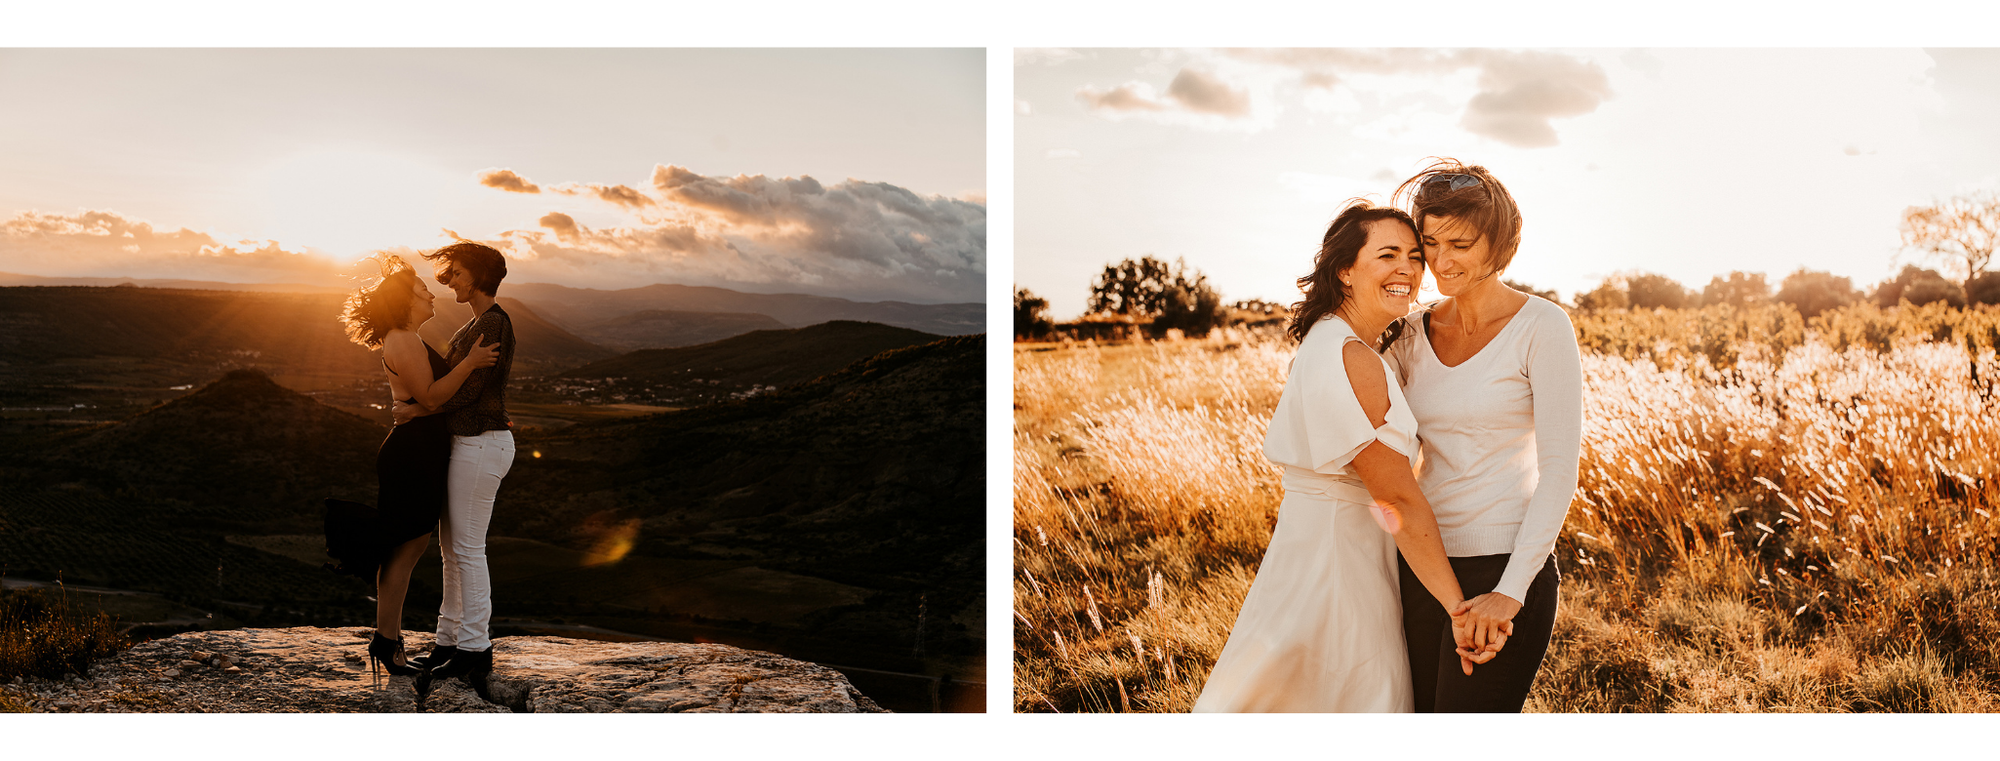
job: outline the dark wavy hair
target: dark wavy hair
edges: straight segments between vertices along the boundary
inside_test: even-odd
[[[433,263],[436,268],[436,280],[445,285],[448,280],[445,274],[454,263],[462,266],[472,278],[474,288],[489,295],[497,295],[497,289],[507,273],[506,259],[499,251],[488,246],[474,242],[462,241],[421,255],[425,260]]]
[[[1400,185],[1392,196],[1392,203],[1407,209],[1417,226],[1420,242],[1423,234],[1422,225],[1426,216],[1448,217],[1462,221],[1481,233],[1489,242],[1489,271],[1480,280],[1506,270],[1519,248],[1523,219],[1511,195],[1501,183],[1483,166],[1469,165],[1452,158],[1436,158],[1432,164]],[[1448,181],[1431,181],[1440,175],[1465,174],[1478,178],[1481,182],[1454,189]]]
[[[1288,327],[1289,334],[1296,340],[1302,341],[1310,329],[1327,315],[1334,313],[1348,297],[1339,279],[1339,271],[1353,267],[1360,251],[1367,241],[1370,223],[1393,219],[1409,226],[1414,234],[1417,229],[1410,216],[1398,208],[1374,205],[1363,199],[1353,199],[1344,207],[1330,224],[1324,236],[1311,273],[1296,280],[1305,298],[1292,306],[1293,318]]]
[[[378,254],[372,257],[380,268],[382,279],[372,284],[361,287],[347,297],[338,319],[344,326],[348,339],[371,349],[379,348],[389,331],[407,327],[415,288],[420,282],[413,268],[398,255]]]

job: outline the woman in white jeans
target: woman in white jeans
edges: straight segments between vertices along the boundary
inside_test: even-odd
[[[455,395],[435,409],[399,404],[396,408],[397,420],[428,414],[444,414],[452,439],[445,515],[437,530],[443,563],[443,597],[433,652],[413,661],[426,669],[426,680],[453,677],[479,678],[492,668],[490,622],[492,613],[490,577],[484,543],[500,483],[510,469],[515,450],[510,421],[505,410],[505,392],[516,344],[509,316],[495,302],[495,293],[506,272],[505,258],[496,250],[476,243],[461,242],[423,255],[437,267],[437,281],[453,290],[457,302],[470,305],[474,316],[453,337],[447,359],[453,361],[481,343],[500,347],[494,366],[473,372]]]

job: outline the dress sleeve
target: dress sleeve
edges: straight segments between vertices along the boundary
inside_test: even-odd
[[[438,413],[448,413],[468,406],[479,398],[495,369],[504,366],[511,358],[512,347],[503,340],[507,331],[506,318],[500,314],[490,310],[479,317],[474,327],[475,336],[484,336],[485,345],[499,345],[501,353],[493,367],[474,369],[451,398],[438,408]],[[477,338],[468,338],[467,347],[479,342]]]
[[[1526,367],[1532,395],[1538,474],[1537,482],[1518,531],[1510,559],[1494,590],[1524,604],[1528,588],[1552,553],[1577,486],[1582,418],[1582,370],[1574,330],[1566,314],[1552,304],[1549,308],[1557,313],[1541,319],[1526,348]]]
[[[1407,456],[1416,449],[1415,424],[1403,401],[1393,373],[1389,377],[1390,410],[1382,427],[1373,426],[1358,401],[1341,356],[1345,341],[1302,347],[1290,373],[1266,439],[1265,455],[1276,462],[1326,474],[1340,474],[1367,445],[1378,440]]]

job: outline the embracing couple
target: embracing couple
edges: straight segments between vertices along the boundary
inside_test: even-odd
[[[1396,712],[1519,712],[1553,634],[1559,577],[1551,555],[1576,486],[1582,417],[1581,359],[1568,315],[1554,303],[1512,289],[1500,280],[1518,248],[1523,220],[1507,190],[1485,168],[1443,159],[1401,185],[1391,199],[1404,209],[1353,202],[1330,224],[1288,331],[1300,342],[1265,441],[1265,455],[1283,468],[1284,496],[1274,534],[1225,646],[1193,710],[1198,711]],[[1444,300],[1412,309],[1428,265]]]
[[[484,544],[498,486],[512,464],[515,449],[504,396],[516,345],[510,320],[493,295],[507,272],[505,259],[497,250],[477,243],[462,242],[422,255],[435,266],[435,280],[452,290],[457,303],[470,305],[473,318],[457,331],[443,357],[416,333],[435,313],[431,291],[406,261],[394,255],[376,255],[383,279],[348,296],[340,317],[351,340],[378,350],[393,394],[394,427],[381,446],[377,459],[378,501],[368,520],[336,520],[336,500],[329,500],[328,546],[341,561],[339,572],[374,578],[377,589],[377,628],[368,648],[370,659],[393,675],[420,675],[420,692],[435,678],[478,677],[491,670],[491,589]],[[432,652],[406,661],[401,635],[402,606],[412,570],[428,546],[431,532],[437,530],[443,565],[443,595]]]

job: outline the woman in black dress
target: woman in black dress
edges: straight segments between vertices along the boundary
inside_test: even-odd
[[[424,416],[395,426],[380,448],[377,463],[379,487],[373,534],[359,543],[374,548],[360,563],[364,569],[373,562],[377,593],[377,630],[369,646],[369,655],[393,675],[411,675],[418,671],[405,663],[401,637],[402,608],[412,570],[428,545],[446,503],[447,473],[452,440],[443,416]],[[415,330],[434,315],[433,294],[402,258],[383,254],[376,257],[384,279],[349,295],[340,318],[351,341],[380,350],[394,399],[434,407],[451,398],[474,370],[494,365],[498,351],[495,345],[475,345],[454,368],[419,336]]]

